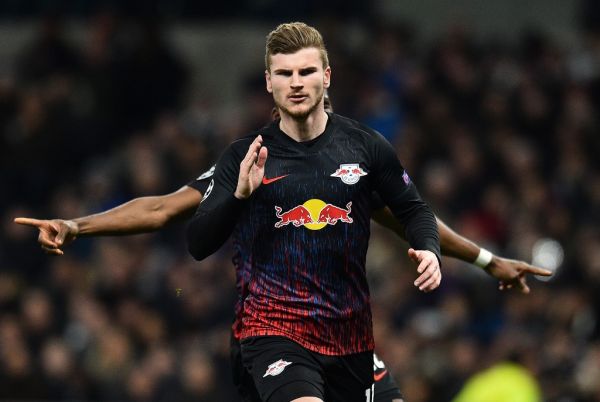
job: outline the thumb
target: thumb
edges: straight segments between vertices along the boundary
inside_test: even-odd
[[[522,293],[527,294],[531,293],[530,292],[530,289],[527,284],[524,276],[520,276],[518,280],[518,285]]]
[[[59,227],[57,235],[55,237],[55,241],[59,246],[63,244],[66,237],[69,233],[70,229],[67,225],[61,224]]]
[[[420,260],[418,254],[413,248],[409,248],[408,252],[408,256],[416,263],[418,263]]]

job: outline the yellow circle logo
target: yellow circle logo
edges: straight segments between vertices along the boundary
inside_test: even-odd
[[[320,213],[326,205],[324,201],[317,199],[311,199],[306,201],[303,205],[310,213],[313,223],[305,223],[304,226],[311,230],[320,230],[328,224],[325,222],[318,222]]]
[[[274,225],[275,228],[280,228],[291,224],[295,227],[303,226],[311,230],[319,230],[328,225],[334,225],[339,221],[346,223],[353,223],[353,219],[350,217],[352,202],[348,202],[345,209],[332,204],[328,204],[319,199],[309,199],[301,205],[298,205],[284,212],[280,206],[274,206],[275,210],[275,214],[278,220]]]

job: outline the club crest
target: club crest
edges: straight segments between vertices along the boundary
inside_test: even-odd
[[[293,363],[285,361],[281,359],[269,365],[264,375],[263,374],[263,378],[269,376],[277,376],[289,365]]]
[[[356,183],[361,179],[359,178],[368,174],[360,167],[358,163],[353,163],[351,164],[341,164],[339,168],[330,176],[333,177],[339,177],[345,184],[352,185]]]

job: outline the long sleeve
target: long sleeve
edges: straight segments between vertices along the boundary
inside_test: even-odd
[[[221,157],[216,166],[213,178],[196,213],[188,224],[186,233],[188,250],[195,259],[202,260],[216,251],[224,244],[231,234],[246,203],[246,200],[239,200],[233,195],[236,187],[239,171],[239,156],[231,145]]]
[[[375,185],[375,190],[382,198],[405,229],[405,236],[410,245],[415,249],[428,250],[433,252],[441,263],[441,256],[437,223],[434,214],[429,205],[424,202],[398,159],[392,146],[381,135],[377,134],[373,138],[373,159],[377,174]]]

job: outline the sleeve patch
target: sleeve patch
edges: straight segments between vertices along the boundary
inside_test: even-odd
[[[216,165],[213,165],[210,169],[199,176],[196,180],[203,180],[208,178],[209,177],[213,176],[213,175],[215,171]]]

